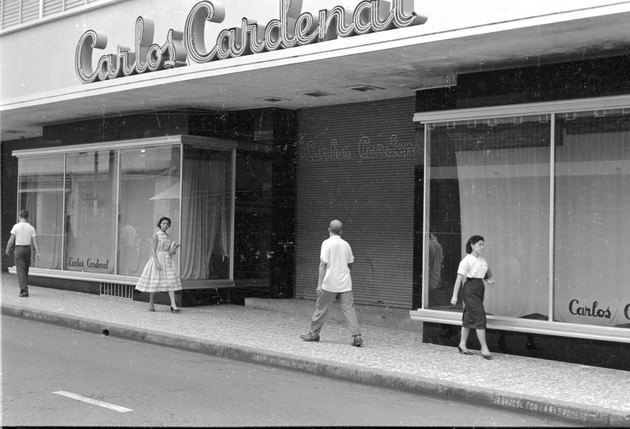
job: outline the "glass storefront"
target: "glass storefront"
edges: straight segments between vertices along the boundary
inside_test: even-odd
[[[624,250],[630,238],[630,108],[573,112],[560,111],[549,113],[491,117],[469,113],[464,120],[452,114],[453,120],[425,122],[425,197],[423,285],[423,310],[452,313],[461,311],[461,299],[456,307],[449,303],[459,263],[463,256],[466,242],[471,235],[483,235],[486,241],[485,254],[497,284],[486,287],[485,306],[488,314],[504,320],[519,319],[621,328],[630,328],[630,290],[625,284],[630,275],[630,264],[624,263]]]
[[[63,207],[64,203],[64,155],[54,156],[37,156],[26,159],[22,158],[18,161],[19,176],[18,181],[18,206],[29,211],[29,222],[37,226],[37,238],[39,246],[43,249],[50,249],[50,251],[41,252],[41,260],[36,262],[38,267],[57,270],[61,268],[64,227]]]
[[[121,150],[120,155],[119,221],[118,228],[118,256],[117,275],[139,276],[150,257],[152,235],[156,229],[157,220],[163,215],[172,219],[172,226],[169,232],[173,240],[179,242],[180,167],[180,146],[159,146],[157,147],[137,147]]]
[[[554,211],[555,226],[554,247],[554,290],[553,317],[554,321],[630,328],[630,289],[627,284],[630,274],[630,266],[625,259],[627,246],[630,241],[630,111],[610,110],[556,114],[555,188]]]
[[[183,176],[182,223],[182,246],[181,251],[182,263],[180,273],[183,279],[197,280],[218,279],[232,279],[230,270],[232,250],[232,203],[233,197],[232,186],[232,153],[187,146],[184,150]]]
[[[430,282],[429,309],[450,306],[451,293],[464,246],[470,235],[483,235],[488,245],[486,258],[491,264],[496,282],[510,287],[498,288],[486,297],[485,307],[489,313],[515,317],[548,318],[549,230],[550,124],[549,117],[524,117],[440,123],[430,127],[428,143],[430,160],[429,175],[429,222],[431,229],[429,256],[442,246],[443,262],[434,257],[428,267],[430,275],[441,280]]]
[[[36,151],[15,151],[18,160],[18,194],[19,208],[26,208],[31,214],[31,221],[37,229],[42,258],[35,268],[81,274],[83,278],[103,279],[102,275],[112,276],[110,281],[127,281],[140,275],[151,254],[151,240],[160,217],[167,216],[172,222],[169,232],[173,240],[182,244],[176,263],[183,280],[233,280],[234,174],[235,143],[201,138],[190,138],[192,144],[153,142],[114,142],[107,144],[72,146],[59,149],[59,153],[41,154]]]
[[[65,254],[63,268],[69,271],[82,271],[106,274],[113,274],[115,269],[115,245],[116,218],[118,151],[84,151],[66,155],[66,173],[67,183],[65,189]]]

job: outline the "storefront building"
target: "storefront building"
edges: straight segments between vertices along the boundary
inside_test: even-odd
[[[630,273],[622,258],[630,235],[630,77],[626,23],[630,16],[630,2],[548,1],[520,6],[491,1],[473,5],[469,2],[357,1],[342,5],[335,2],[262,1],[247,5],[206,1],[106,0],[71,2],[2,0],[0,11],[2,150],[2,245],[19,209],[27,208],[38,232],[43,258],[30,272],[36,284],[102,293],[133,293],[133,286],[149,256],[148,243],[160,216],[173,219],[172,236],[183,244],[177,262],[184,286],[182,305],[204,305],[229,291],[246,296],[315,299],[319,247],[331,218],[341,219],[356,260],[352,270],[357,304],[408,310],[412,319],[424,325],[425,341],[455,345],[453,333],[461,318],[461,306],[449,305],[457,268],[469,235],[482,234],[497,285],[485,291],[491,339],[509,352],[622,368],[630,352],[630,293],[625,281]],[[570,350],[588,350],[588,357],[577,356]],[[552,352],[534,354],[541,344]]]

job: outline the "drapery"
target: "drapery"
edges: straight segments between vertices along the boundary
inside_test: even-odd
[[[630,132],[565,133],[556,145],[554,220],[553,321],[613,326],[627,326],[629,322],[630,289],[623,286],[630,277],[630,265],[624,251],[630,240]],[[497,284],[486,288],[485,306],[488,313],[502,316],[521,317],[549,316],[549,215],[550,211],[549,192],[550,185],[548,147],[456,151],[456,155],[460,194],[461,212],[462,250],[471,234],[483,235],[486,241],[485,255]]]
[[[29,221],[36,229],[41,260],[37,261],[33,258],[32,263],[34,267],[48,269],[60,269],[62,260],[63,196],[63,179],[64,155],[58,156],[30,157],[19,159],[19,170],[18,189],[19,209],[26,209],[29,213]]]
[[[627,249],[630,244],[630,131],[618,131],[592,132],[604,119],[593,118],[582,121],[592,129],[564,133],[562,146],[557,148],[556,187],[555,279],[554,320],[569,322],[611,326],[630,325],[630,289],[627,284],[630,277],[630,266]]]
[[[486,247],[485,254],[497,285],[486,287],[485,306],[489,314],[516,317],[531,317],[548,316],[549,228],[549,147],[528,147],[521,148],[456,151],[456,158],[459,183],[461,212],[462,252],[469,237],[473,235],[482,235],[485,239]]]
[[[228,234],[229,221],[226,193],[226,161],[197,159],[184,159],[183,188],[183,210],[181,260],[181,278],[194,280],[211,278],[211,259],[213,255],[218,255],[224,258],[229,255]]]
[[[24,202],[24,207],[29,213],[29,222],[36,227],[37,239],[41,259],[38,262],[33,256],[32,261],[32,265],[38,268],[51,269],[60,269],[61,265],[62,233],[61,226],[63,222],[62,217],[62,206],[63,196],[62,192],[24,192],[22,199]],[[39,210],[40,207],[45,207],[45,210]]]

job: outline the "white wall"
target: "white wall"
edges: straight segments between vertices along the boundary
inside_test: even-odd
[[[101,55],[113,53],[118,45],[134,47],[135,19],[139,16],[153,19],[155,23],[155,43],[162,45],[169,29],[183,30],[186,16],[198,0],[125,0],[85,12],[14,31],[9,28],[0,33],[0,97],[3,105],[10,100],[15,101],[35,95],[73,88],[80,90],[81,84],[75,73],[74,58],[77,41],[86,30],[99,30],[108,36],[108,44],[105,50],[95,52],[94,64]],[[428,21],[423,25],[396,31],[407,36],[435,33],[567,11],[594,8],[616,3],[612,0],[533,0],[526,2],[495,0],[472,1],[468,0],[425,0],[415,2],[415,11],[429,17]],[[225,22],[207,27],[207,46],[213,46],[216,35],[221,29],[240,26],[241,17],[246,17],[264,26],[269,20],[279,18],[280,0],[238,0],[222,2],[226,9]],[[317,14],[318,10],[341,5],[353,10],[360,1],[328,0],[303,0],[302,11]]]

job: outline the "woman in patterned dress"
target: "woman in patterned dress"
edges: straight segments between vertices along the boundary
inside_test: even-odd
[[[182,289],[181,281],[176,268],[173,262],[172,255],[174,255],[179,244],[172,242],[170,236],[166,231],[171,227],[171,220],[167,217],[162,217],[158,222],[158,231],[152,236],[151,253],[151,257],[144,268],[135,289],[144,292],[149,292],[150,296],[149,307],[149,311],[155,311],[154,302],[154,296],[155,292],[168,292],[171,303],[171,312],[179,312],[182,310],[177,307],[174,292]]]

